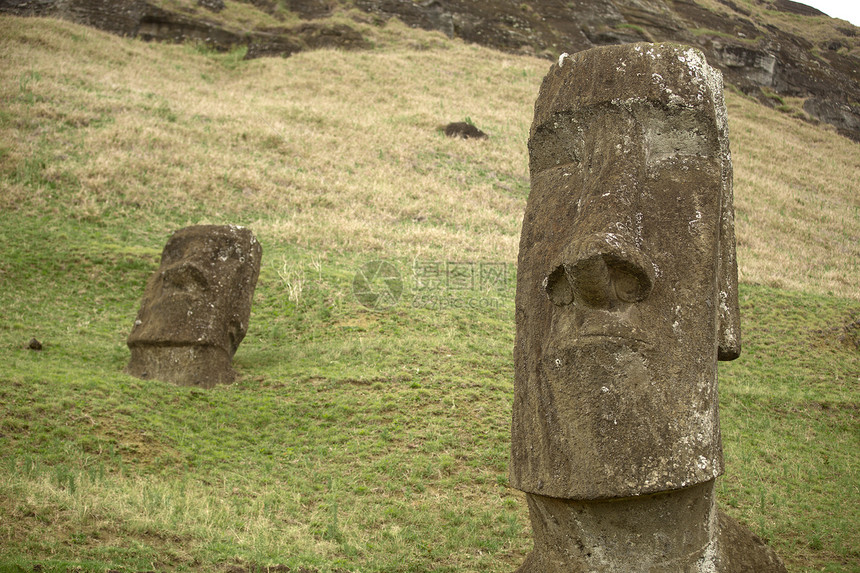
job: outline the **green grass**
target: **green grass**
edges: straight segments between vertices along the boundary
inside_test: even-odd
[[[0,570],[87,571],[223,571],[228,566],[288,565],[294,571],[513,571],[531,545],[524,497],[506,483],[510,417],[516,244],[528,185],[525,143],[536,91],[547,62],[499,54],[402,27],[366,28],[377,48],[364,53],[315,52],[245,63],[234,55],[115,38],[66,23],[0,17],[0,387]],[[720,503],[778,550],[792,571],[856,572],[860,553],[858,472],[860,351],[858,158],[855,145],[825,130],[806,125],[729,93],[735,168],[744,352],[738,361],[720,365],[721,416],[727,472],[718,484]],[[264,249],[248,335],[235,356],[238,382],[206,391],[133,378],[122,373],[129,356],[125,343],[145,286],[171,230],[199,222],[250,224]],[[402,276],[403,292],[394,308],[373,311],[358,303],[352,281],[363,263],[379,259],[391,262]],[[490,134],[487,142],[448,140],[436,127],[465,117]],[[464,284],[461,271],[494,273]],[[43,342],[42,352],[26,348],[32,336]]]
[[[721,416],[728,471],[719,485],[719,498],[782,554],[800,570],[799,565],[827,547],[834,553],[821,564],[835,571],[853,571],[858,558],[858,540],[855,530],[860,514],[852,500],[857,500],[860,477],[857,466],[858,424],[857,384],[860,370],[860,306],[856,302],[748,286],[741,291],[746,343],[741,360],[720,366]]]
[[[210,392],[136,380],[120,373],[127,358],[122,342],[145,279],[156,264],[149,252],[139,259],[101,253],[110,238],[68,227],[77,238],[73,247],[52,249],[48,259],[25,247],[36,237],[51,244],[71,244],[41,227],[22,228],[4,218],[17,231],[6,245],[9,274],[64,301],[33,307],[34,296],[13,296],[14,284],[3,284],[1,341],[7,364],[2,387],[3,506],[7,558],[28,556],[48,566],[59,549],[74,564],[87,560],[135,568],[206,568],[222,562],[281,563],[331,570],[337,566],[367,570],[461,570],[466,562],[480,570],[522,554],[522,507],[506,484],[512,333],[512,279],[503,284],[495,299],[470,290],[469,296],[483,298],[489,311],[411,309],[405,298],[394,310],[374,313],[349,301],[352,265],[347,262],[316,272],[310,264],[301,297],[295,303],[276,273],[266,268],[257,289],[253,325],[235,361],[242,381]],[[45,344],[41,353],[24,348],[31,335]],[[91,279],[96,275],[116,277],[110,284]],[[59,261],[75,261],[61,271]],[[468,298],[444,295],[449,302]]]

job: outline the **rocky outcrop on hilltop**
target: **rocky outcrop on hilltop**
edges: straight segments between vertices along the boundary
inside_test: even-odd
[[[183,12],[164,9],[148,0],[0,0],[0,11],[20,15],[58,17],[124,36],[137,37],[147,41],[180,42],[200,42],[215,50],[226,51],[237,46],[248,46],[246,59],[268,56],[288,56],[301,50],[331,47],[345,49],[367,48],[368,44],[359,32],[347,25],[320,20],[303,22],[299,25],[249,30],[234,29],[195,12]],[[215,14],[224,8],[223,0],[198,0],[197,4]],[[264,5],[273,4],[258,0],[252,3]]]
[[[697,46],[705,52],[709,62],[721,69],[728,83],[772,106],[780,106],[780,96],[810,98],[803,110],[812,117],[833,125],[843,134],[860,142],[860,29],[846,22],[834,22],[829,35],[817,42],[757,19],[741,0],[650,0],[579,0],[572,2],[549,1],[515,2],[504,0],[477,2],[462,0],[412,2],[400,0],[353,0],[356,6],[383,19],[396,16],[411,26],[438,30],[448,35],[502,50],[555,57],[562,52],[570,53],[600,45],[646,41],[673,41]],[[819,21],[828,19],[819,10],[790,0],[752,0],[773,13],[789,14],[803,27],[805,18]],[[326,0],[290,0],[290,7],[300,13],[324,4]]]
[[[860,143],[860,29],[842,21],[828,19],[814,8],[789,0],[531,0],[525,1],[503,0],[276,0],[238,0],[277,17],[285,8],[302,19],[299,24],[248,30],[222,23],[215,18],[225,7],[224,0],[185,1],[185,9],[167,10],[158,0],[0,0],[0,11],[26,15],[54,15],[123,35],[158,41],[199,41],[221,51],[246,44],[248,58],[277,55],[287,56],[299,50],[329,47],[360,49],[370,45],[356,28],[327,18],[343,8],[359,9],[380,25],[395,16],[409,26],[430,30],[504,51],[550,57],[603,45],[644,41],[674,41],[696,46],[703,50],[711,63],[722,70],[727,82],[768,105],[780,108],[782,96],[804,98],[803,110],[809,117],[835,126],[841,133]],[[827,30],[822,34],[802,34],[804,27]]]

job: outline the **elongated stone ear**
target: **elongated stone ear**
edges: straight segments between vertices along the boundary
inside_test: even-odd
[[[722,158],[722,184],[719,257],[718,314],[718,360],[729,361],[739,357],[741,350],[740,316],[738,294],[738,277],[733,200],[733,173],[728,139],[727,116],[722,89],[719,89],[715,98],[716,117],[718,126],[720,150]],[[714,70],[715,74],[719,76],[719,72]]]
[[[722,217],[720,239],[719,301],[718,346],[718,360],[729,361],[739,357],[741,350],[740,321],[735,235],[734,231],[732,197],[730,189],[728,194],[723,197]]]

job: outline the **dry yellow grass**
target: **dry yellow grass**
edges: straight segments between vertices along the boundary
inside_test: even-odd
[[[237,54],[215,55],[184,46],[152,45],[111,36],[66,23],[4,17],[0,19],[0,94],[2,101],[0,180],[3,208],[45,209],[62,199],[66,215],[79,218],[128,217],[129,226],[152,220],[156,224],[229,222],[251,225],[269,244],[292,243],[319,254],[338,252],[409,258],[435,256],[515,262],[520,224],[528,189],[526,139],[539,82],[550,64],[544,60],[501,53],[409,29],[394,21],[383,28],[360,24],[377,49],[362,52],[318,51],[243,63]],[[741,280],[860,299],[860,154],[856,145],[832,132],[766,109],[729,91],[728,98],[733,156]],[[438,125],[467,118],[491,135],[488,141],[451,140],[440,134]],[[171,213],[168,223],[148,213]]]
[[[792,289],[834,294],[855,299],[860,298],[860,166],[860,147],[829,131],[786,117],[739,97],[729,97],[729,108],[735,182],[735,200],[741,281]]]
[[[294,24],[300,21],[296,14],[288,11],[282,2],[272,3],[270,13],[257,8],[253,3],[227,0],[223,3],[223,9],[217,12],[205,8],[195,0],[153,0],[152,4],[173,12],[177,12],[224,25],[236,31],[251,31],[257,29],[271,27],[282,27],[290,24]]]

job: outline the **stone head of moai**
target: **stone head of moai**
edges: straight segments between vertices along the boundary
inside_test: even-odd
[[[247,331],[253,295],[260,268],[261,246],[249,229],[236,226],[197,225],[180,229],[171,236],[163,250],[160,266],[148,281],[141,306],[127,341],[132,356],[125,371],[137,377],[158,379],[184,385],[211,386],[234,381],[235,373],[231,366],[232,358]]]
[[[696,49],[672,44],[639,44],[603,47],[560,58],[544,79],[536,105],[529,141],[531,185],[520,241],[516,303],[515,386],[512,431],[511,485],[526,492],[563,499],[595,500],[635,496],[678,489],[715,479],[723,468],[717,397],[717,360],[733,360],[740,352],[731,167],[721,76]]]

